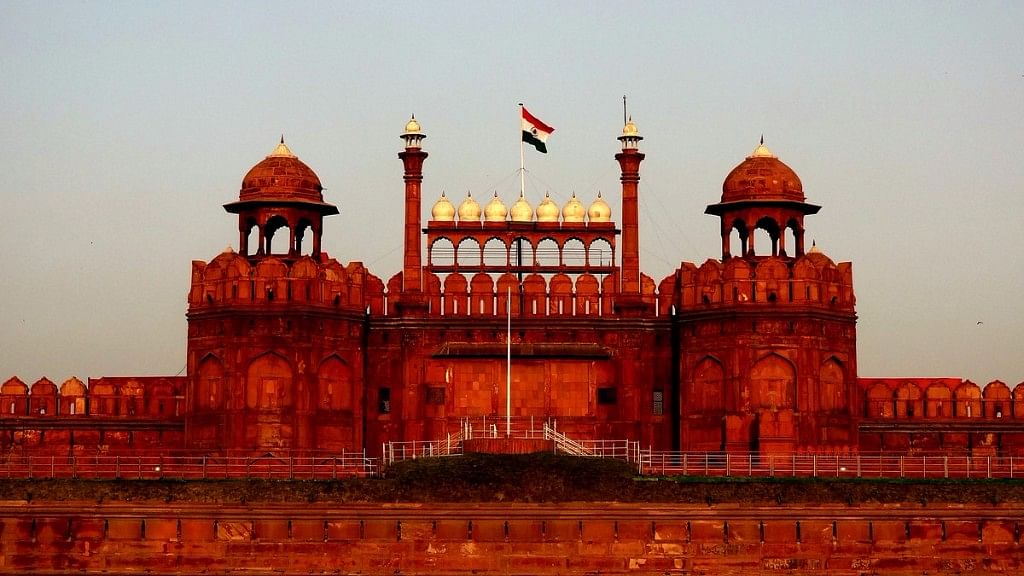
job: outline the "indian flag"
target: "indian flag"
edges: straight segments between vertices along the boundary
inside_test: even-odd
[[[547,153],[546,142],[548,136],[555,130],[529,113],[525,107],[520,106],[522,113],[521,117],[522,133],[522,141],[531,144],[541,153]]]

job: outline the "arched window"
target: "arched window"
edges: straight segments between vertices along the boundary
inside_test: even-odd
[[[495,238],[491,238],[485,243],[484,247],[483,262],[485,266],[494,267],[504,267],[508,265],[508,249],[502,240]]]
[[[433,242],[430,252],[429,264],[433,266],[452,266],[455,262],[455,249],[452,241],[446,238],[439,238]]]
[[[290,233],[288,222],[283,216],[275,215],[269,219],[265,225],[266,254],[270,254],[285,255],[289,254]]]
[[[471,238],[464,238],[459,243],[457,250],[456,261],[459,267],[465,267],[476,268],[481,265],[481,251],[479,242],[475,239]]]
[[[573,238],[566,241],[562,250],[562,261],[565,266],[578,267],[583,268],[586,264],[586,253],[584,244],[580,239]]]
[[[588,251],[589,265],[605,267],[610,266],[614,264],[614,253],[610,244],[607,240],[601,239],[597,239],[591,243]]]
[[[537,256],[537,263],[542,266],[556,266],[560,264],[559,246],[555,240],[549,238],[545,238],[538,243],[536,252]]]

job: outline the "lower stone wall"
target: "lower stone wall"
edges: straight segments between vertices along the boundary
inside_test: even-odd
[[[219,506],[212,504],[99,504],[92,502],[7,502],[0,502],[0,574],[127,573],[170,574],[216,573],[275,574],[705,574],[827,574],[831,575],[993,573],[1016,574],[1024,572],[1024,548],[1020,543],[1024,506],[905,505],[748,507],[730,506],[599,504],[535,505],[294,505]]]

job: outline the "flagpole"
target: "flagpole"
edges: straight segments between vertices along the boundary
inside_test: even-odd
[[[511,399],[511,289],[510,285],[507,289],[506,309],[507,315],[507,359],[506,388],[506,437],[510,437]]]
[[[520,171],[521,187],[520,189],[521,197],[524,197],[525,191],[525,164],[524,141],[521,133],[519,138],[520,144]],[[521,124],[520,131],[522,134],[523,104],[519,102]]]

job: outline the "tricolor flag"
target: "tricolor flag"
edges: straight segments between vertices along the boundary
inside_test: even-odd
[[[547,153],[546,142],[548,137],[554,130],[554,129],[532,115],[521,105],[521,109],[522,141],[533,145],[540,153]]]

